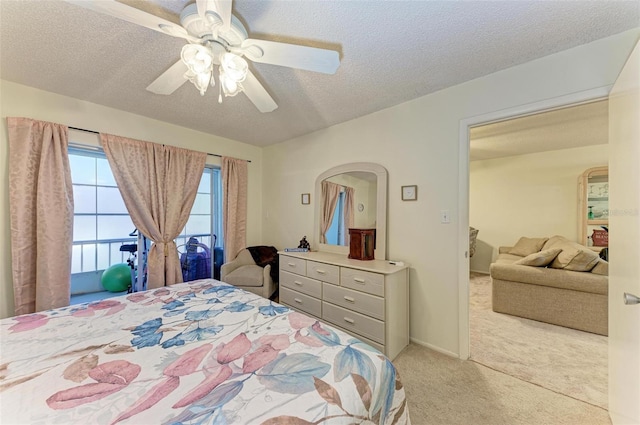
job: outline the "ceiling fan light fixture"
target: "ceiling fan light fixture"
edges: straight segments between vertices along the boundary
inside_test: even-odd
[[[221,88],[225,95],[225,97],[232,97],[243,91],[243,87],[239,82],[232,78],[228,75],[221,69],[220,76],[219,76]]]
[[[212,78],[212,72],[210,71],[196,74],[188,70],[184,75],[189,81],[193,83],[198,90],[203,97],[209,85],[214,86],[215,84],[215,79]]]
[[[233,80],[237,83],[244,81],[246,77],[248,70],[248,65],[246,61],[241,57],[237,55],[232,53],[227,52],[222,54],[220,59],[221,67],[221,74],[223,73],[229,78]]]
[[[189,70],[195,74],[211,73],[213,62],[213,58],[209,50],[204,46],[196,44],[188,44],[183,47],[181,53],[181,59],[187,66]]]

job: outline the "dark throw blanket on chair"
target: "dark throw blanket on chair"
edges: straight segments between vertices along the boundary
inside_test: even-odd
[[[247,248],[258,266],[264,267],[268,264],[272,265],[271,266],[270,274],[274,282],[279,282],[279,266],[277,250],[274,246],[253,246]]]

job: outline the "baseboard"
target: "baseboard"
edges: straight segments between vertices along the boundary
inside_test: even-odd
[[[490,271],[488,270],[476,270],[470,269],[470,272],[473,272],[483,274],[489,275],[490,273]]]
[[[410,338],[410,342],[430,349],[454,358],[460,358],[458,354],[441,348],[414,338]]]

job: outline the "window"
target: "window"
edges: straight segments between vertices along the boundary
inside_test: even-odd
[[[119,251],[122,244],[137,243],[137,236],[130,235],[135,229],[118,188],[105,155],[100,149],[70,148],[69,155],[74,196],[74,228],[72,256],[71,294],[78,294],[104,291],[100,281],[103,270],[114,264],[126,262],[131,254]],[[200,183],[197,196],[188,221],[180,236],[176,241],[177,245],[184,245],[190,236],[194,236],[213,250],[213,242],[222,247],[222,197],[217,195],[221,193],[220,169],[207,166],[204,171]],[[221,236],[217,241],[213,235]]]
[[[215,246],[222,247],[222,196],[216,196],[222,192],[222,186],[220,173],[220,169],[210,166],[206,166],[203,173],[198,189],[196,197],[187,223],[179,236],[176,240],[176,244],[181,247],[185,244],[190,237],[194,237],[198,238],[199,242],[206,244],[212,251]]]
[[[326,233],[327,244],[338,245],[346,245],[345,240],[344,206],[345,191],[341,191],[336,205],[332,222],[329,228]]]

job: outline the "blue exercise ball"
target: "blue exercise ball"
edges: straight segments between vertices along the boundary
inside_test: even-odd
[[[126,291],[131,283],[131,269],[126,263],[117,263],[104,270],[101,279],[102,286],[109,292],[121,292]]]

